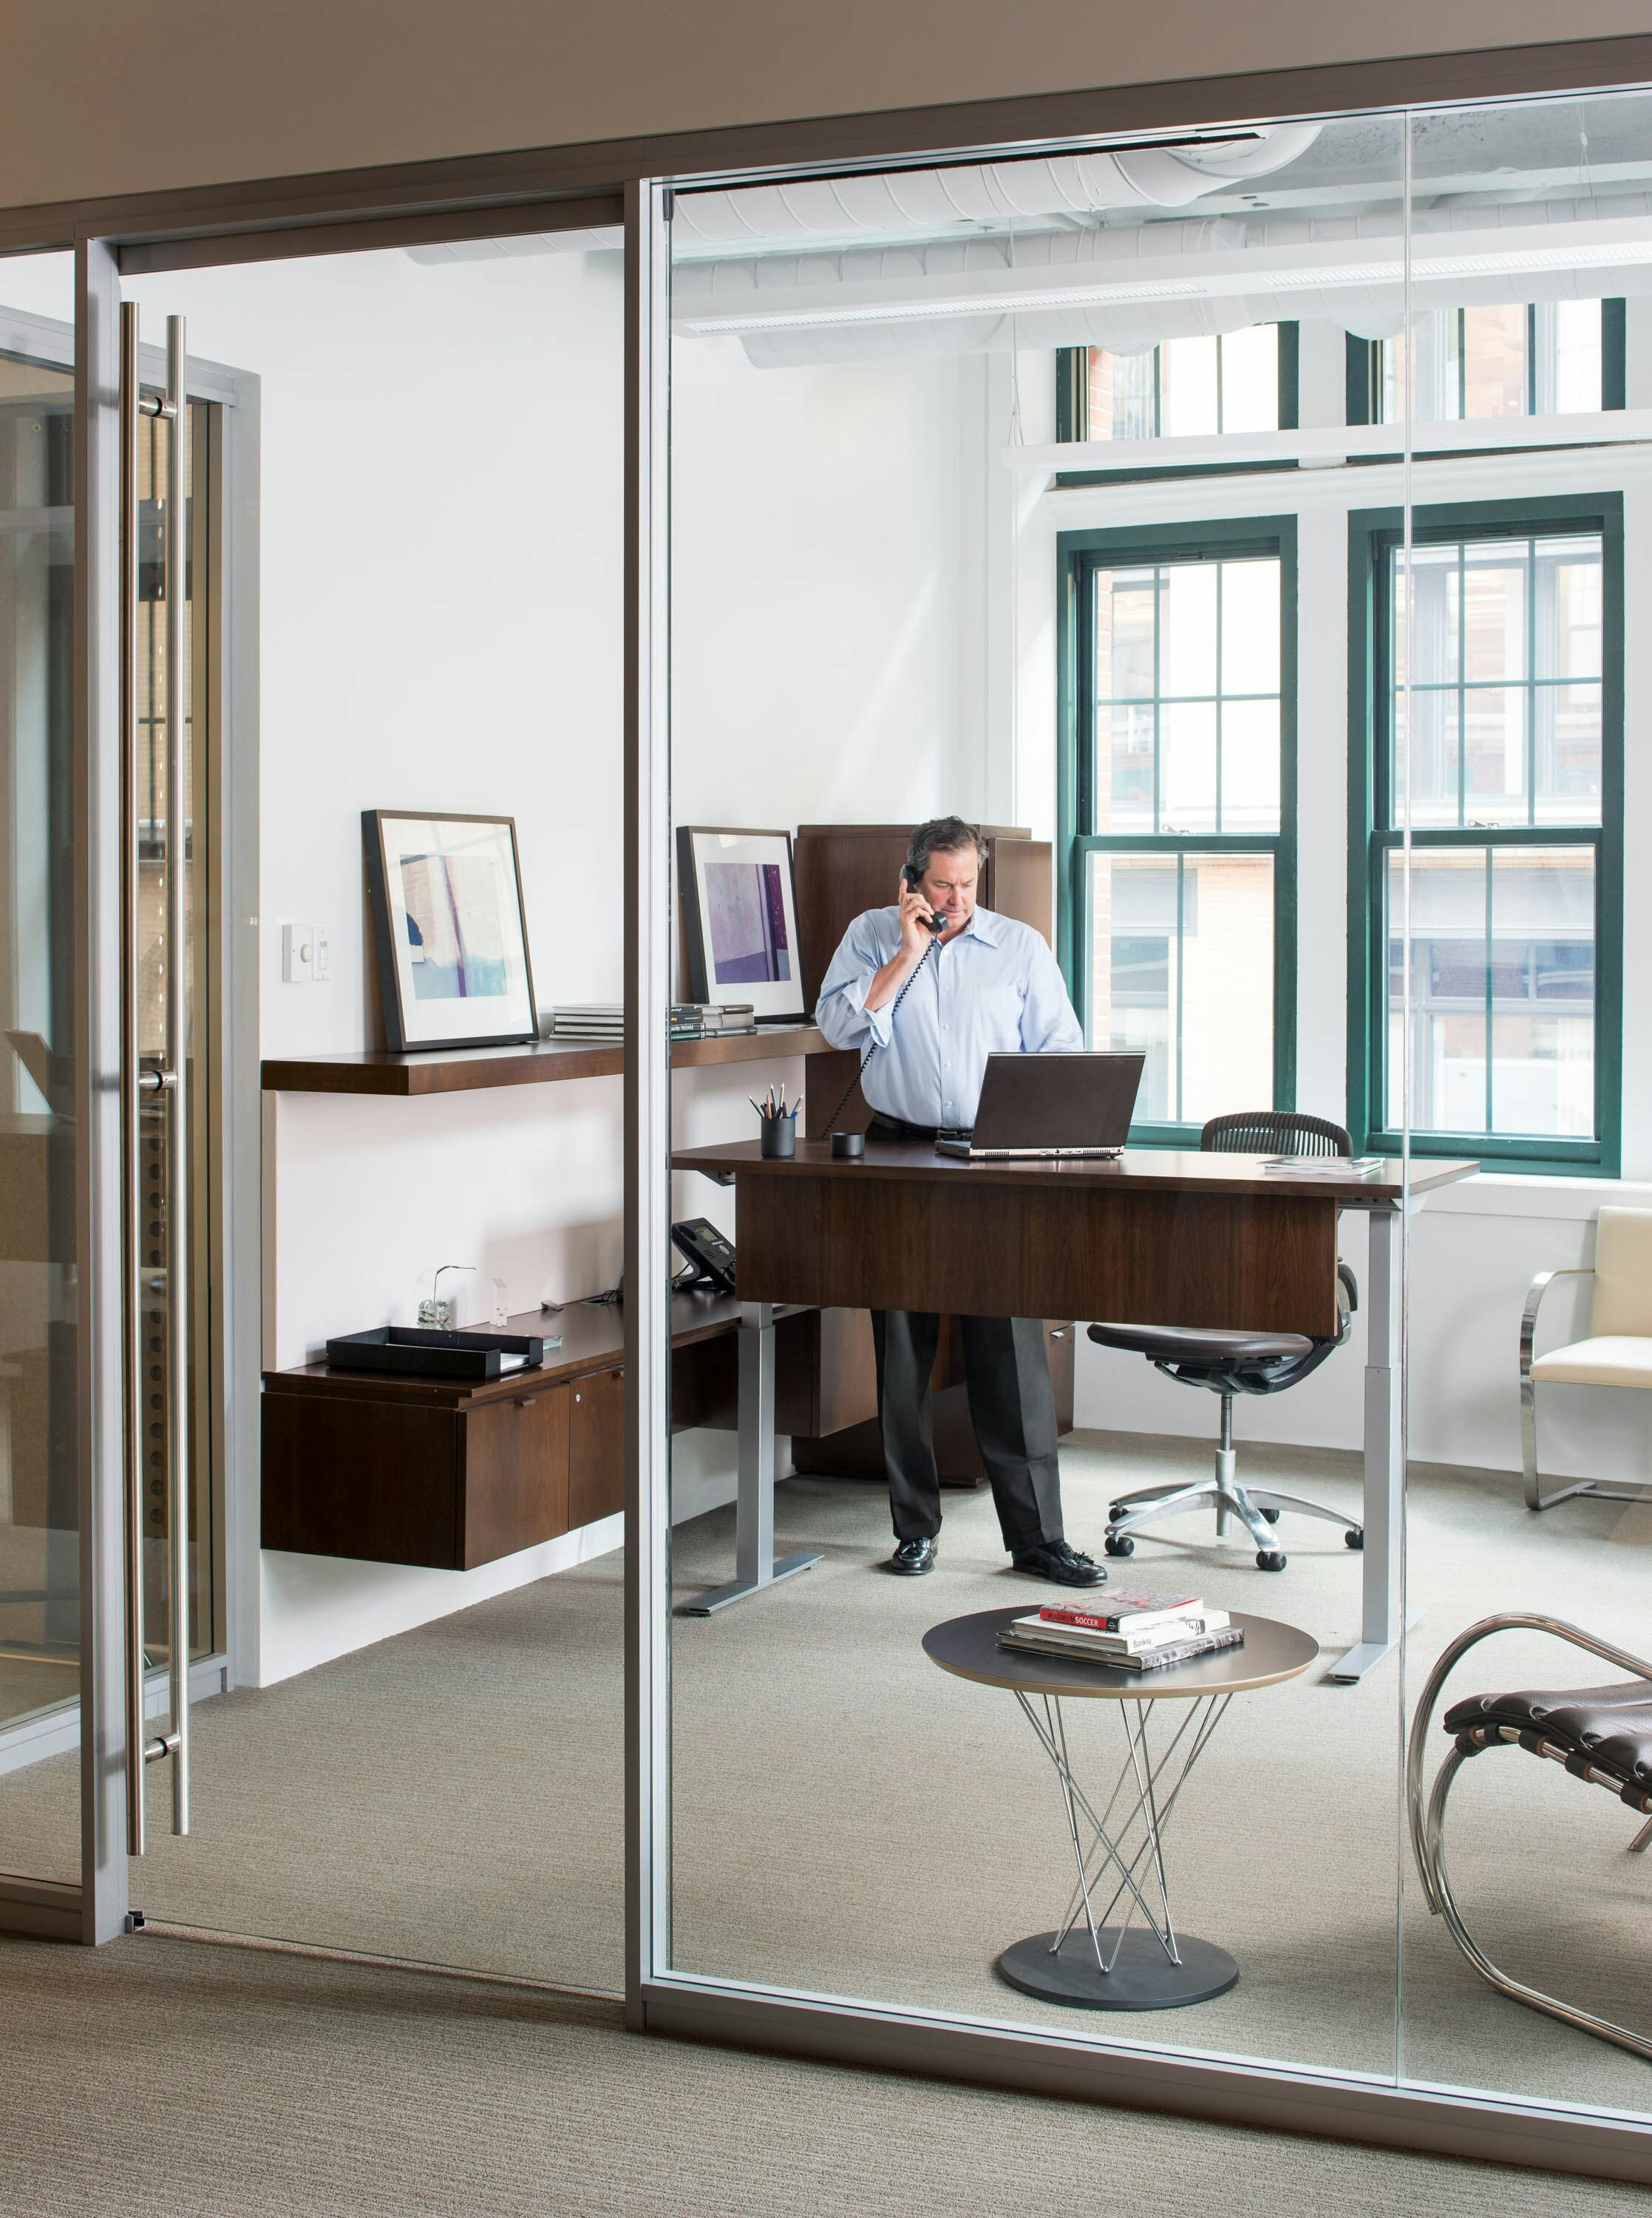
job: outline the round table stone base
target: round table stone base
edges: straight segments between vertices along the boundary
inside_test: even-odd
[[[1154,1934],[1133,1927],[1126,1935],[1111,1973],[1099,1972],[1087,1927],[1070,1930],[1058,1953],[1051,1954],[1054,1931],[1031,1936],[1008,1948],[997,1961],[997,1971],[1012,1986],[1042,2000],[1079,2008],[1129,2010],[1173,2009],[1208,2001],[1230,1990],[1237,1982],[1240,1967],[1230,1955],[1210,1942],[1185,1934],[1177,1936],[1181,1964],[1172,1964]],[[1104,1957],[1110,1961],[1117,1938],[1117,1929],[1104,1929],[1099,1933]]]

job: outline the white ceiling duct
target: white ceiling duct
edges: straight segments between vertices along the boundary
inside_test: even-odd
[[[1316,123],[1269,125],[1182,144],[943,169],[901,170],[757,187],[678,193],[673,202],[673,252],[681,258],[737,245],[748,256],[793,251],[802,242],[855,244],[873,238],[931,238],[967,228],[1081,219],[1111,209],[1180,207],[1216,189],[1283,168],[1311,147],[1322,128]],[[605,227],[436,245],[405,250],[415,262],[430,264],[523,257],[623,247],[623,232]]]
[[[1390,338],[1402,326],[1404,267],[1399,214],[1388,210],[1360,216],[1310,220],[1231,217],[721,262],[680,266],[673,282],[673,324],[684,336],[738,336],[758,366],[1079,345],[1134,353],[1168,338],[1208,334],[1282,319],[1328,318],[1362,338]],[[1418,309],[1652,292],[1652,195],[1637,192],[1512,206],[1457,203],[1416,212],[1412,281]]]
[[[739,245],[750,254],[784,251],[807,240],[853,241],[857,237],[930,237],[963,226],[1092,215],[1110,209],[1183,206],[1224,184],[1276,170],[1301,157],[1320,135],[1317,123],[1259,126],[1237,137],[976,165],[889,171],[729,189],[679,192],[673,205],[673,247],[678,254]]]

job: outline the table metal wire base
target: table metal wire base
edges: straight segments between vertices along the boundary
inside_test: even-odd
[[[1208,1942],[1177,1933],[1172,1918],[1163,1857],[1163,1836],[1181,1791],[1232,1697],[1225,1693],[1173,1705],[1179,1718],[1160,1750],[1149,1741],[1154,1700],[1146,1694],[1112,1704],[1123,1731],[1126,1751],[1111,1794],[1099,1810],[1073,1775],[1060,1695],[1029,1696],[1018,1689],[1015,1697],[1056,1774],[1077,1876],[1064,1918],[1056,1930],[1018,1942],[997,1960],[1000,1976],[1020,1991],[1067,2005],[1127,2010],[1174,2008],[1207,2000],[1229,1990],[1240,1976],[1235,1959]]]

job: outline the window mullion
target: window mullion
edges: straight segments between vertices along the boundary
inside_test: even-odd
[[[1174,1121],[1182,1123],[1185,1086],[1183,1044],[1184,988],[1185,920],[1185,851],[1177,852],[1176,898],[1174,944],[1175,949],[1174,1038],[1175,1075]]]
[[[1215,717],[1215,813],[1216,831],[1219,835],[1223,828],[1223,785],[1222,760],[1223,722],[1223,665],[1222,659],[1224,565],[1219,562],[1216,565]],[[1220,378],[1218,381],[1219,406],[1218,419],[1220,423]]]
[[[1537,542],[1535,539],[1527,542],[1527,573],[1525,600],[1525,691],[1527,788],[1527,821],[1533,828],[1536,825],[1537,745],[1536,715],[1538,695],[1535,665],[1538,638]]]

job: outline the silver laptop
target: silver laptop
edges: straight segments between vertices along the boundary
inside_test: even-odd
[[[974,1125],[969,1132],[937,1138],[937,1151],[974,1160],[1117,1156],[1126,1143],[1145,1061],[1142,1053],[1086,1052],[1043,1054],[995,1053],[988,1056]]]

